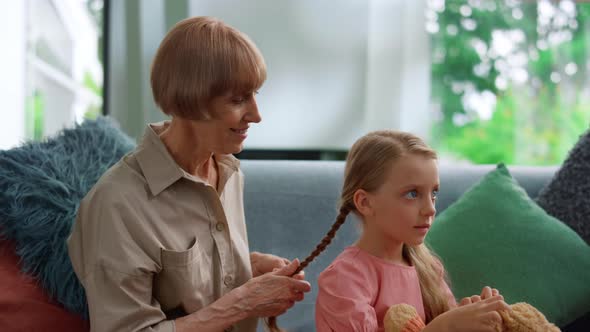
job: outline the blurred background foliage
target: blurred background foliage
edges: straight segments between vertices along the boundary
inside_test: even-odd
[[[587,76],[590,65],[588,59],[590,40],[590,3],[566,1],[464,0],[429,0],[426,15],[426,29],[431,34],[432,60],[432,98],[435,115],[431,140],[444,159],[490,164],[501,162],[512,164],[548,165],[561,163],[582,133],[587,130],[590,123],[590,91]]]

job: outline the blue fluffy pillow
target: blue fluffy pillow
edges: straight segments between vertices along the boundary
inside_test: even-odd
[[[50,296],[69,310],[87,317],[87,306],[84,291],[73,271],[67,250],[66,241],[74,221],[80,201],[97,181],[104,172],[135,146],[134,141],[118,129],[114,121],[100,116],[97,120],[89,120],[70,129],[65,129],[55,136],[42,142],[30,142],[16,148],[0,152],[0,236],[16,242],[16,253],[20,256],[24,272],[36,277]]]

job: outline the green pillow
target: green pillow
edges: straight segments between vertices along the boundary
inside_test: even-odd
[[[507,303],[528,302],[545,314],[548,320],[563,327],[590,310],[590,247],[570,228],[558,220],[550,216],[531,199],[512,177],[504,165],[500,164],[496,169],[488,174],[437,217],[425,241],[442,260],[449,275],[453,292],[458,299],[480,293],[483,286],[488,285],[500,290]]]

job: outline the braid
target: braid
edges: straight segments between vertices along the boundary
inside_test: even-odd
[[[310,264],[316,257],[320,255],[331,242],[339,228],[340,228],[345,221],[347,216],[351,211],[350,207],[342,206],[336,219],[336,220],[328,232],[321,241],[307,258],[303,261],[292,275],[292,276],[297,274]],[[266,323],[268,328],[270,332],[283,332],[283,330],[278,327],[276,317],[269,317]]]
[[[336,233],[345,221],[347,216],[350,212],[350,209],[346,207],[342,207],[340,210],[336,220],[326,235],[316,247],[312,253],[301,263],[297,269],[294,274],[297,274],[310,264],[320,253],[324,251],[326,247],[330,244]]]

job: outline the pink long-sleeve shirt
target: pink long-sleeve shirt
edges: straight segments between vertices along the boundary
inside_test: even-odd
[[[316,326],[317,332],[328,332],[332,331],[343,332],[383,332],[383,317],[391,305],[405,303],[413,306],[424,321],[425,315],[420,286],[416,269],[412,266],[406,266],[393,263],[372,255],[355,246],[349,246],[318,276],[319,291],[316,301]],[[455,300],[447,284],[443,282],[443,286],[449,295],[449,302],[454,306]]]

